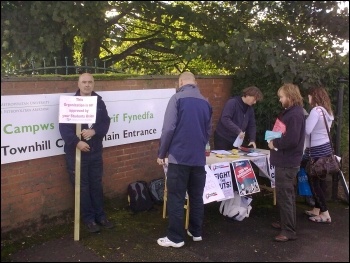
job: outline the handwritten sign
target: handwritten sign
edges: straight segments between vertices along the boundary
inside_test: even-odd
[[[97,96],[60,96],[59,111],[59,123],[95,123],[96,119],[97,100]]]

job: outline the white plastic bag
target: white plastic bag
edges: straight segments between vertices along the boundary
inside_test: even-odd
[[[219,210],[221,214],[228,217],[233,220],[242,221],[244,218],[249,217],[250,212],[252,208],[250,204],[252,200],[252,198],[244,196],[239,196],[238,192],[235,191],[234,197],[230,199],[225,200],[221,202]]]

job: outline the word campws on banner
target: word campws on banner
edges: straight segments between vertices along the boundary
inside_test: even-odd
[[[59,123],[95,123],[96,119],[97,96],[60,96],[59,111]]]

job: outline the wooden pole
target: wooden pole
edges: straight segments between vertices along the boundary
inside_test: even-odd
[[[74,230],[74,241],[79,241],[80,227],[80,175],[81,169],[80,171],[81,163],[81,152],[77,147],[76,151],[75,166],[75,209]],[[81,138],[81,124],[76,124],[76,135],[77,135],[80,140]]]

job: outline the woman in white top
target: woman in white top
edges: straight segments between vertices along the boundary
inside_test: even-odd
[[[332,154],[332,148],[323,116],[324,114],[328,127],[330,128],[334,119],[333,113],[331,107],[331,102],[327,91],[322,87],[314,87],[308,90],[308,97],[309,103],[312,108],[309,115],[306,120],[306,137],[305,141],[306,147],[303,158],[303,161],[309,160],[310,153],[313,159],[316,160],[320,157],[328,156]],[[331,223],[331,217],[330,217],[326,202],[326,193],[327,185],[326,178],[321,178],[317,177],[308,177],[315,202],[315,207],[310,211],[305,211],[311,221],[319,223]]]

